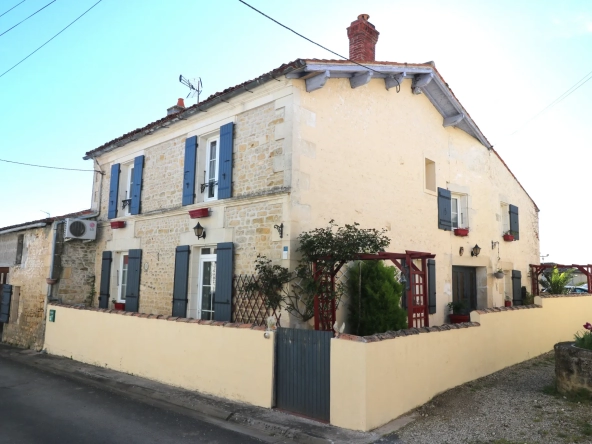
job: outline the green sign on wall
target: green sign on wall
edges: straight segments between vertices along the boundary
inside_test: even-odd
[[[55,310],[50,310],[49,313],[49,321],[51,322],[55,322]]]

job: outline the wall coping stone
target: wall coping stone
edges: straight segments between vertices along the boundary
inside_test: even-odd
[[[71,305],[55,302],[49,302],[50,306],[89,311],[108,314],[130,316],[134,316],[147,319],[152,319],[173,321],[187,323],[203,325],[228,327],[233,328],[248,329],[262,331],[266,330],[266,326],[257,326],[253,324],[233,323],[222,321],[201,320],[193,318],[187,318],[159,315],[144,313],[127,312],[120,310],[107,309],[88,307],[76,305]]]
[[[395,339],[399,337],[409,336],[433,332],[440,332],[457,329],[473,327],[479,327],[481,323],[475,322],[464,322],[466,323],[452,324],[445,324],[438,326],[429,327],[413,328],[396,331],[389,331],[382,333],[378,333],[374,335],[364,336],[360,336],[349,334],[337,334],[335,338],[349,341],[366,343],[379,342],[385,340]]]
[[[559,295],[553,294],[549,294],[539,295],[539,297],[544,298],[551,298],[572,297],[588,297],[592,296],[592,294],[590,293],[572,293],[568,294],[557,294]]]

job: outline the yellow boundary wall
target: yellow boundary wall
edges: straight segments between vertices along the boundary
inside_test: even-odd
[[[59,305],[50,305],[49,310],[55,310],[55,322],[46,321],[45,349],[48,353],[162,382],[168,384],[262,407],[271,407],[273,399],[274,338],[264,339],[264,332],[259,328],[251,329],[251,325],[220,323],[208,324],[203,321],[130,313],[93,309],[77,309]]]
[[[387,339],[365,342],[369,339],[343,335],[348,339],[334,338],[331,344],[331,424],[350,429],[365,431],[372,430],[425,403],[439,393],[550,351],[557,342],[572,340],[575,333],[581,330],[585,322],[592,322],[592,294],[574,296],[535,298],[535,306],[506,309],[492,309],[471,312],[471,321],[481,325],[444,331],[437,331]]]

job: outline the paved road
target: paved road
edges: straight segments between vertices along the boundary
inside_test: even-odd
[[[9,360],[0,358],[0,443],[30,444],[75,443],[95,444],[100,443],[229,443],[260,443],[262,442],[234,431],[172,411],[149,405],[127,397],[86,385]]]

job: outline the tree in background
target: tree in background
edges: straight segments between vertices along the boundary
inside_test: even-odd
[[[567,269],[561,273],[558,269],[556,265],[551,271],[544,271],[541,276],[540,283],[544,291],[545,291],[549,294],[567,294],[568,290],[566,287],[574,271],[573,269]]]
[[[400,302],[403,291],[403,286],[398,280],[398,271],[392,266],[387,266],[381,261],[361,261],[348,268],[348,280],[347,284],[350,297],[348,309],[348,323],[353,334],[363,336],[395,330],[407,328],[407,315],[405,310],[401,307]]]

